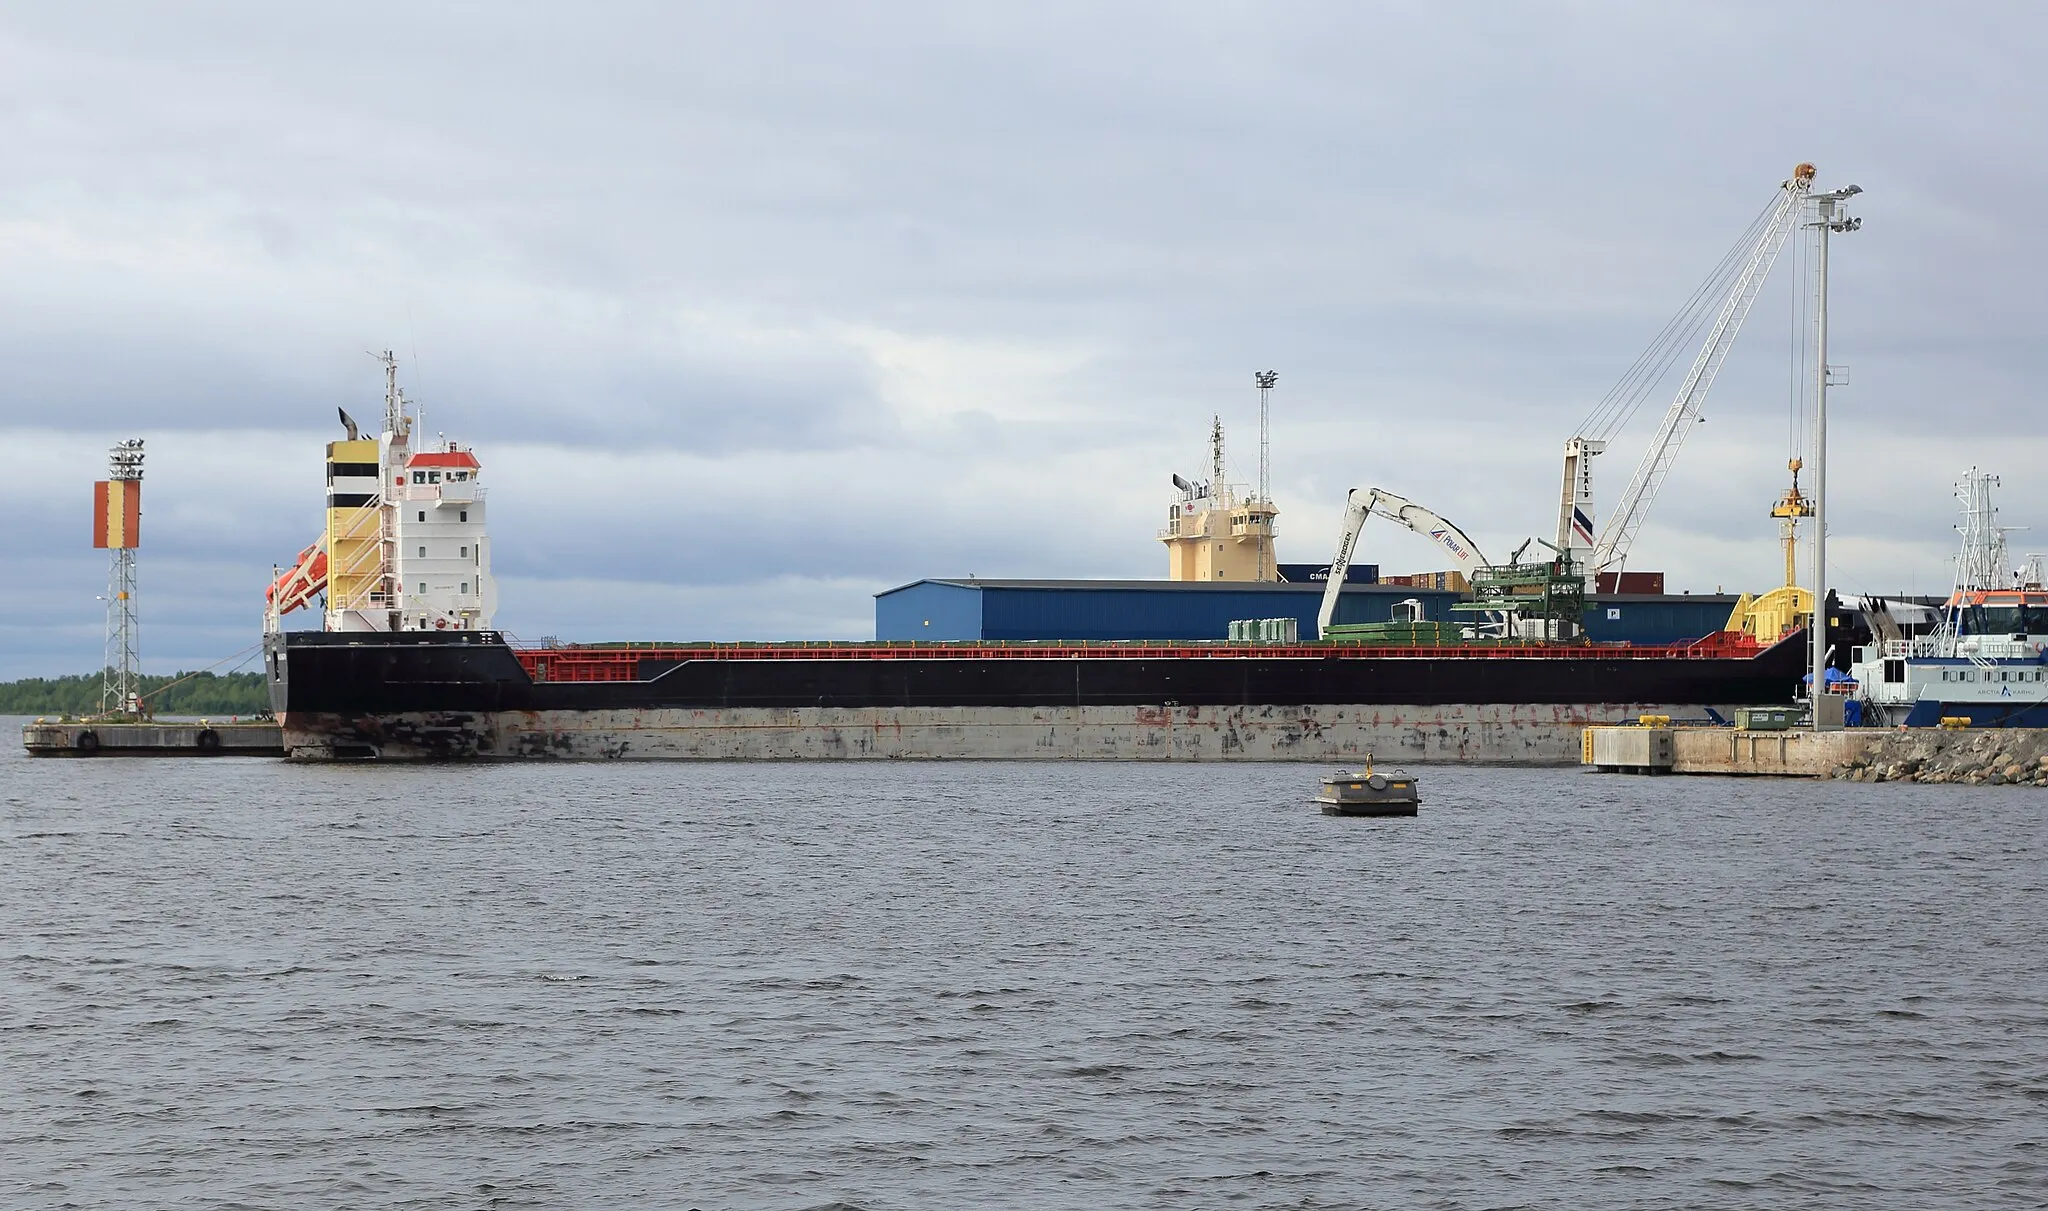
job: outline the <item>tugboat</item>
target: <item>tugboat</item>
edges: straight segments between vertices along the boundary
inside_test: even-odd
[[[1909,638],[1880,601],[1864,611],[1873,633],[1872,643],[1855,649],[1849,677],[1840,684],[1861,707],[1861,723],[1877,726],[2007,728],[2048,726],[2048,592],[2039,555],[2017,573],[2009,566],[2004,527],[1998,526],[1990,492],[1998,478],[1972,468],[1958,488],[1965,518],[1955,586],[1932,630]]]
[[[1340,772],[1324,778],[1315,800],[1325,815],[1355,817],[1413,817],[1418,814],[1419,794],[1416,779],[1399,769],[1376,773],[1369,758],[1364,771]]]

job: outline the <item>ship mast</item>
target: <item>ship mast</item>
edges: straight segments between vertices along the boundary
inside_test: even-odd
[[[1995,525],[1996,510],[1992,503],[1992,489],[2001,484],[1998,477],[1972,467],[1959,487],[1958,498],[1963,504],[1964,524],[1959,528],[1963,536],[1957,567],[1954,589],[1957,594],[2008,587],[2009,579],[2006,528]]]
[[[1230,502],[1225,479],[1224,430],[1220,415],[1212,416],[1212,432],[1211,436],[1212,458],[1211,499],[1216,505],[1226,507]]]

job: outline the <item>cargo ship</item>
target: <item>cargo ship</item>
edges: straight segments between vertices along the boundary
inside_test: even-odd
[[[384,431],[368,439],[344,411],[345,440],[328,444],[326,531],[269,586],[265,662],[287,754],[298,759],[1001,758],[1352,761],[1368,757],[1562,764],[1577,759],[1580,729],[1655,714],[1692,718],[1741,705],[1790,702],[1804,661],[1801,632],[1768,643],[1725,631],[1689,643],[1637,646],[1581,642],[1429,643],[1200,641],[1067,643],[520,644],[494,628],[483,466],[473,451],[450,442],[423,443],[387,352]],[[281,617],[321,598],[321,630],[284,630]]]

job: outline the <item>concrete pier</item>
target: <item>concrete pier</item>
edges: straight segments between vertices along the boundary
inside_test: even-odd
[[[41,757],[146,756],[177,756],[188,757],[233,756],[283,757],[284,751],[280,726],[274,721],[215,722],[210,720],[179,722],[130,721],[52,721],[40,719],[23,726],[23,743],[29,755]]]
[[[1603,772],[1783,776],[1856,780],[2048,785],[2048,729],[1910,730],[1850,729],[1821,733],[1804,730],[1747,730],[1730,728],[1621,726],[1588,728],[1582,741],[1582,765]]]
[[[1582,765],[1606,772],[1822,777],[1861,758],[1870,746],[1889,733],[1859,730],[1816,733],[1805,730],[1750,730],[1716,727],[1637,727],[1589,728],[1582,746]]]

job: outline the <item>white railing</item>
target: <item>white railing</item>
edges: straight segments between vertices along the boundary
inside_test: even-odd
[[[471,502],[485,499],[486,490],[483,485],[473,482],[405,485],[403,500],[410,502]]]
[[[2034,660],[2041,656],[2042,649],[2036,646],[2037,641],[2019,641],[1968,636],[1958,639],[1952,636],[1941,635],[1899,640],[1886,640],[1883,645],[1883,657],[1889,659],[1938,658],[1984,660]]]

